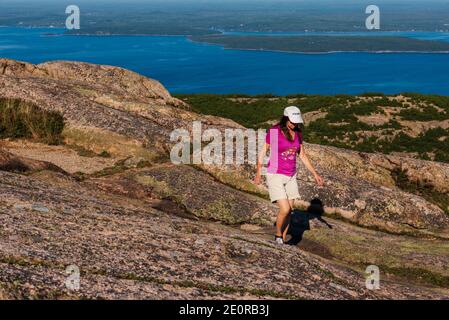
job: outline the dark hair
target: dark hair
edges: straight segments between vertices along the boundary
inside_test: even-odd
[[[281,130],[284,134],[286,138],[290,141],[294,141],[294,139],[291,135],[289,130],[287,126],[287,124],[289,120],[288,116],[283,116],[280,121],[278,125],[279,125]],[[296,125],[293,131],[300,133],[302,132],[302,127],[301,129],[300,125]]]

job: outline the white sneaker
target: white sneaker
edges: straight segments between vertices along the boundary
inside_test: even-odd
[[[284,244],[283,238],[281,237],[279,237],[275,236],[275,242],[278,244]]]

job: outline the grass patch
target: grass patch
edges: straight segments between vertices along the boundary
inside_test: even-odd
[[[11,256],[0,256],[0,263],[19,266],[23,267],[40,266],[48,268],[64,268],[64,266],[58,262],[45,261],[40,259],[30,258]]]
[[[136,175],[138,176],[134,176],[134,180],[140,184],[144,185],[145,186],[149,186],[153,188],[153,192],[157,194],[162,199],[170,197],[174,195],[174,192],[170,187],[165,181],[160,181],[151,176],[147,175]]]
[[[75,151],[77,154],[78,155],[82,157],[88,157],[92,158],[97,156],[97,154],[91,150],[89,150],[81,146],[75,145],[67,145],[67,147]]]
[[[192,167],[207,174],[216,181],[220,183],[224,184],[234,189],[245,192],[263,199],[268,200],[270,199],[268,193],[263,191],[252,183],[250,179],[242,176],[235,172],[230,171],[218,170],[211,169],[207,168],[207,169],[200,165],[191,164]]]
[[[99,153],[97,153],[91,150],[87,149],[82,146],[74,145],[65,145],[69,148],[75,151],[79,156],[83,157],[87,157],[92,158],[94,157],[111,158],[111,154],[108,151],[104,150]]]
[[[64,129],[63,134],[62,132],[66,144],[75,146],[80,150],[84,149],[90,151],[90,154],[93,155],[107,158],[112,157],[123,158],[132,157],[138,159],[143,163],[145,162],[152,163],[163,161],[167,157],[163,150],[159,150],[153,147],[144,145],[140,142],[131,138],[120,135],[109,131],[92,128],[79,128],[71,127]]]
[[[414,281],[421,283],[435,285],[435,286],[449,288],[449,277],[443,275],[437,274],[427,270],[420,268],[396,267],[380,266],[381,273],[383,272],[400,277],[401,278]]]
[[[242,223],[246,221],[246,219],[241,217],[237,216],[229,206],[227,201],[232,201],[232,199],[218,199],[208,204],[205,208],[192,211],[194,215],[200,218],[208,219],[222,222],[226,224],[232,225],[236,225]]]
[[[28,138],[36,141],[54,145],[62,142],[62,132],[64,128],[64,119],[60,113],[45,110],[31,103],[16,99],[10,99],[0,98],[0,138]]]
[[[126,162],[129,158],[128,158],[117,161],[114,165],[115,166],[105,168],[100,171],[96,172],[91,175],[90,176],[94,178],[105,177],[103,176],[108,176],[124,172],[130,168],[125,164]]]
[[[84,173],[79,171],[74,173],[73,176],[79,181],[83,181],[88,178],[99,178],[113,175],[125,172],[134,168],[132,165],[128,165],[127,162],[131,157],[127,157],[129,158],[122,159],[115,162],[113,166],[104,168],[102,170],[89,174]],[[139,162],[135,167],[142,168],[146,166],[147,162]]]

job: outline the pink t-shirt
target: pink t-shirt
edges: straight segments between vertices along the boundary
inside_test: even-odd
[[[281,130],[279,124],[267,130],[266,143],[270,145],[270,159],[268,163],[267,172],[281,174],[288,176],[294,176],[296,173],[296,166],[297,154],[300,150],[302,142],[302,136],[301,132],[295,132],[295,136],[294,141],[291,141],[286,138]]]

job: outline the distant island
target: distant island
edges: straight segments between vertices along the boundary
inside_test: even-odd
[[[203,35],[199,36],[190,36],[189,39],[196,42],[201,42],[221,45],[229,49],[259,50],[292,52],[307,53],[351,52],[433,52],[449,53],[449,43],[437,41],[421,40],[397,36],[339,36],[269,36],[213,35]]]
[[[217,34],[219,30],[243,32],[350,32],[366,31],[365,20],[368,16],[365,12],[368,2],[345,0],[339,1],[338,6],[334,0],[309,1],[228,1],[206,1],[185,0],[183,1],[139,1],[139,5],[131,5],[126,1],[118,1],[113,5],[101,5],[94,1],[83,1],[81,29],[68,31],[68,33],[93,35],[118,34],[134,35],[139,34],[164,35],[200,35]],[[404,1],[404,5],[399,5],[392,1],[381,1],[381,31],[449,32],[448,20],[449,6],[442,0],[429,0],[427,1]],[[32,26],[64,28],[66,19],[65,6],[58,1],[46,1],[45,6],[39,1],[29,1],[24,5],[12,0],[2,0],[0,6],[0,25],[9,26]]]

